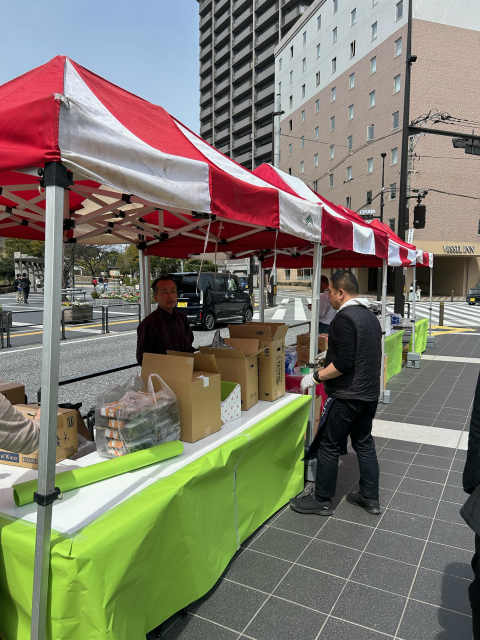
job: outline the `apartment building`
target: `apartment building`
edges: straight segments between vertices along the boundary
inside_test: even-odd
[[[280,167],[303,179],[312,188],[334,202],[380,215],[383,172],[383,220],[398,232],[398,216],[408,9],[408,0],[316,0],[275,48],[275,82],[281,105]],[[463,295],[468,287],[480,279],[480,216],[476,178],[480,169],[480,157],[465,154],[463,149],[453,149],[451,138],[421,134],[409,138],[409,194],[415,196],[415,189],[429,191],[423,203],[427,206],[426,228],[414,231],[414,243],[435,254],[434,291],[440,295]],[[452,3],[435,0],[413,0],[412,52],[418,59],[412,66],[410,121],[419,120],[426,127],[463,131],[480,126],[479,90],[474,80],[477,60],[480,53],[480,5],[474,0]],[[375,289],[375,272],[362,273],[363,288]],[[428,274],[419,269],[418,277],[427,290]],[[410,202],[410,226],[416,200],[412,198]],[[431,116],[437,114],[449,114],[450,118]]]
[[[274,47],[314,0],[198,0],[200,20],[200,133],[202,137],[221,151],[249,169],[272,160],[272,123],[274,108]]]

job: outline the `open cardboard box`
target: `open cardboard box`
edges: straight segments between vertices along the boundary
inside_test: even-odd
[[[198,353],[194,354],[181,352],[170,351],[166,355],[145,353],[143,357],[141,375],[145,385],[151,373],[158,373],[171,388],[176,395],[179,408],[181,427],[181,440],[188,442],[194,442],[219,430],[222,424],[221,415],[221,378],[217,368],[215,358],[206,354]]]
[[[296,347],[297,353],[297,364],[302,365],[310,362],[310,334],[308,333],[297,335],[297,343]],[[320,334],[318,337],[317,353],[320,353],[328,349],[328,334]]]
[[[277,400],[285,394],[285,337],[289,327],[282,323],[267,323],[254,322],[228,326],[231,338],[258,338],[261,351],[259,358],[259,399],[269,401]]]
[[[23,384],[8,381],[4,380],[0,380],[0,393],[4,395],[10,402],[12,404],[21,404],[25,403],[25,388]]]
[[[258,367],[259,343],[259,339],[233,338],[225,339],[225,341],[232,349],[222,348],[200,347],[200,352],[215,357],[217,367],[223,379],[240,384],[241,390],[241,407],[243,411],[246,411],[258,402],[258,388],[259,384],[258,377]]]

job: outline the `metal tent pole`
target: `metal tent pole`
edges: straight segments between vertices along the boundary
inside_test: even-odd
[[[150,263],[150,256],[144,254],[144,270],[145,292],[145,315],[149,315],[151,313],[152,301],[151,278]]]
[[[412,286],[413,290],[412,301],[412,313],[413,317],[412,332],[411,345],[412,343],[412,349],[407,355],[407,367],[416,368],[420,368],[420,356],[415,350],[415,333],[416,311],[416,265],[413,268],[413,279]]]
[[[264,284],[265,286],[264,278],[264,274],[263,261],[260,261],[259,276],[259,314],[260,322],[265,322],[265,297]]]
[[[381,360],[380,383],[380,388],[379,401],[385,403],[390,403],[390,391],[385,391],[385,343],[386,311],[387,280],[387,264],[385,259],[383,259],[382,270],[382,285],[381,308],[381,327],[382,331],[381,344]]]
[[[432,333],[432,322],[433,304],[432,299],[433,301],[433,268],[431,267],[429,268],[430,274],[430,279],[429,302],[429,331],[427,339],[427,343],[430,347],[435,343],[435,339]]]
[[[60,330],[59,313],[61,306],[61,280],[57,275],[62,273],[63,229],[64,212],[68,210],[68,200],[65,196],[65,188],[71,184],[70,174],[60,162],[46,163],[44,171],[44,182],[46,191],[45,224],[45,263],[44,296],[41,384],[42,408],[40,422],[39,464],[38,475],[38,491],[34,494],[37,505],[37,515],[31,631],[31,640],[44,640],[47,636],[49,578],[50,564],[50,546],[52,511],[53,502],[58,496],[55,486],[55,476],[57,433],[57,409],[58,395]]]
[[[145,264],[144,253],[142,249],[139,249],[139,263],[140,285],[140,308],[141,318],[144,319],[147,314],[147,299]]]

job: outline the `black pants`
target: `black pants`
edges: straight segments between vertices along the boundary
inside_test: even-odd
[[[474,640],[480,640],[480,536],[475,533],[475,553],[472,559],[471,565],[474,573],[474,579],[469,588],[469,595],[472,613],[473,636]]]
[[[342,445],[350,434],[352,445],[357,454],[360,473],[360,493],[366,498],[378,500],[379,494],[379,470],[374,441],[371,432],[373,419],[376,411],[377,401],[371,402],[356,400],[345,400],[335,399],[330,410],[322,432],[317,453],[317,468],[315,493],[318,499],[330,499],[335,495],[338,467],[338,460]]]

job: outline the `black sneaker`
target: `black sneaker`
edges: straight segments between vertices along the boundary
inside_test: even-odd
[[[314,514],[324,516],[329,516],[333,514],[333,508],[330,500],[323,501],[317,500],[313,494],[307,494],[305,495],[298,496],[290,501],[290,508],[297,513],[306,514]]]
[[[361,507],[369,513],[373,515],[379,515],[381,512],[380,505],[378,500],[368,499],[364,497],[358,492],[352,492],[346,496],[347,501],[353,504]]]

